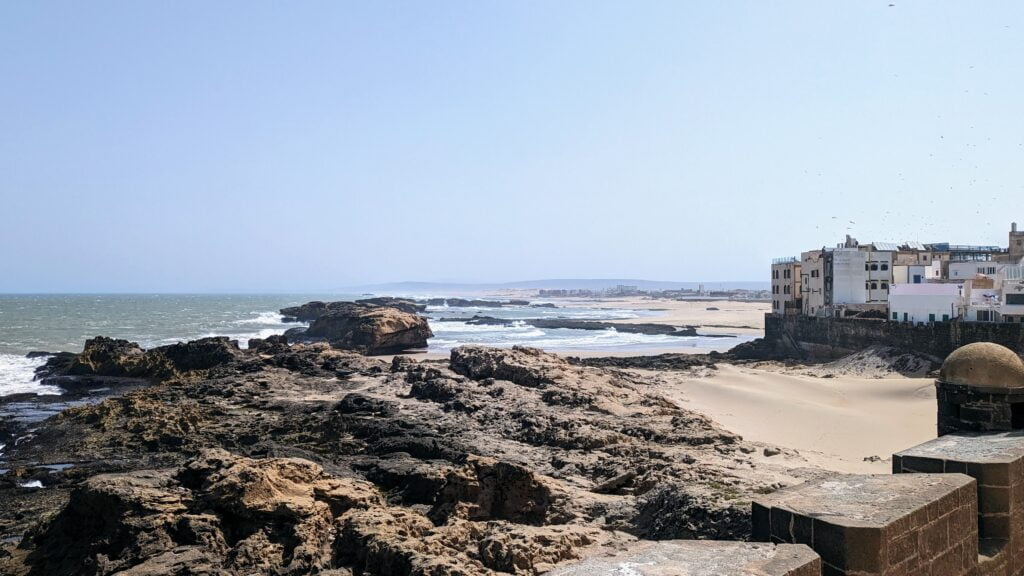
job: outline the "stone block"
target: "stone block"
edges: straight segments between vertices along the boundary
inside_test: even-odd
[[[864,475],[844,475],[813,481],[759,498],[755,504],[753,533],[757,538],[766,535],[773,541],[807,544],[822,557],[824,574],[868,576],[872,575],[949,574],[953,576],[970,573],[977,564],[976,482],[965,474],[934,474]],[[796,527],[810,522],[810,529]]]
[[[978,433],[972,432],[959,432],[946,435],[893,455],[894,473],[916,472],[926,460],[932,468],[940,466],[945,470],[962,468],[977,481],[977,521],[984,557],[978,574],[1007,575],[1024,574],[1024,431],[1016,430],[1007,432]]]
[[[804,545],[709,541],[645,541],[629,545],[626,550],[616,553],[591,556],[572,564],[562,566],[548,573],[548,576],[619,576],[623,574],[638,576],[820,576],[822,569],[820,558],[808,547]]]

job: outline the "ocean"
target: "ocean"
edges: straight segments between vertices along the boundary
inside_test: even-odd
[[[243,348],[249,338],[279,334],[298,324],[283,323],[278,309],[314,300],[351,300],[369,296],[352,294],[184,295],[146,294],[142,295],[0,295],[0,396],[17,393],[60,394],[59,389],[42,385],[33,380],[34,371],[45,359],[25,357],[31,351],[80,351],[85,340],[98,335],[127,339],[147,348],[210,336],[226,336],[239,340]],[[508,326],[478,326],[459,321],[437,321],[441,318],[467,318],[480,315],[516,320],[528,318],[568,318],[582,320],[642,319],[653,312],[621,309],[595,308],[576,305],[572,307],[546,308],[527,307],[467,308],[429,307],[426,313],[435,336],[430,342],[429,352],[444,353],[464,343],[504,347],[527,345],[554,351],[595,351],[613,353],[644,350],[668,351],[688,348],[727,349],[750,337],[726,338],[683,337],[621,333],[614,330],[539,329],[519,323]]]

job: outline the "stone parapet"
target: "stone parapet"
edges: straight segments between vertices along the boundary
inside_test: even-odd
[[[893,455],[893,473],[959,472],[970,475],[978,482],[978,529],[982,556],[978,574],[1013,575],[1024,573],[1024,431],[988,434],[966,433],[949,434]]]
[[[887,576],[921,574],[952,576],[971,574],[978,561],[976,482],[964,474],[905,474],[892,476],[878,475],[843,475],[807,483],[766,496],[753,504],[753,538],[760,541],[807,544],[821,556],[825,575]]]

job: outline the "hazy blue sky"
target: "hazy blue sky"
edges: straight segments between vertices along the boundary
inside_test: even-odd
[[[1017,2],[776,2],[420,1],[408,2],[4,2],[0,11],[0,291],[168,291],[325,289],[358,283],[406,280],[496,281],[551,277],[635,277],[678,280],[767,280],[767,259],[839,241],[848,229],[861,239],[1005,243],[1010,220],[1024,221],[1024,6]]]

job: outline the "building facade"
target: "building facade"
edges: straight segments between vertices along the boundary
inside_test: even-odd
[[[796,313],[802,313],[801,296],[801,262],[794,257],[773,259],[771,271],[772,281],[772,313],[777,314]]]
[[[959,317],[963,306],[963,286],[958,284],[924,283],[926,284],[896,284],[891,287],[888,297],[889,314],[892,321],[918,324],[950,321]]]
[[[801,288],[802,314],[810,316],[815,316],[823,313],[824,303],[824,269],[823,250],[816,250],[801,253]]]

